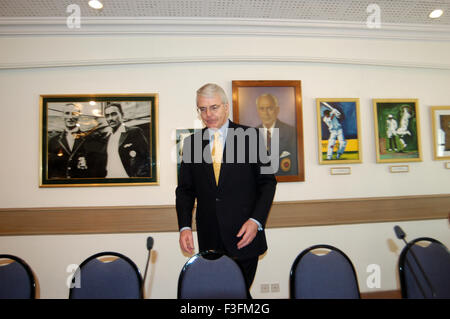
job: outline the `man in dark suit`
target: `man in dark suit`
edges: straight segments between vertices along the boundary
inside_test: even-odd
[[[262,142],[263,156],[259,154],[259,144],[260,140],[257,130],[236,124],[228,120],[229,112],[229,104],[225,93],[220,86],[213,84],[206,84],[197,91],[197,109],[206,127],[198,131],[184,140],[183,156],[176,193],[176,206],[180,236],[180,247],[186,253],[192,254],[194,250],[194,242],[191,228],[194,203],[197,199],[196,221],[199,250],[220,250],[235,259],[242,268],[249,288],[253,281],[256,271],[259,256],[267,250],[264,228],[272,203],[276,188],[276,181],[272,170],[264,164],[265,146]]]
[[[106,178],[146,177],[150,177],[150,156],[148,143],[141,129],[137,127],[130,127],[123,125],[123,118],[124,114],[120,103],[113,102],[106,105],[104,111],[104,115],[111,129],[107,134],[106,139],[106,152],[107,156],[106,173]]]
[[[78,178],[89,177],[90,171],[86,161],[87,157],[85,151],[84,146],[86,139],[86,135],[81,132],[78,124],[81,113],[81,105],[74,103],[69,103],[64,106],[63,115],[65,130],[57,133],[49,138],[48,147],[48,179],[63,178]]]
[[[278,133],[279,137],[278,142],[278,148],[279,168],[275,176],[292,175],[298,175],[296,136],[297,136],[295,127],[283,122],[277,118],[280,111],[277,98],[271,94],[262,94],[257,98],[256,103],[257,111],[262,123],[258,128],[264,128],[263,132],[267,147],[269,152],[271,152],[271,145],[275,141],[271,138],[274,136],[274,129],[278,129]]]

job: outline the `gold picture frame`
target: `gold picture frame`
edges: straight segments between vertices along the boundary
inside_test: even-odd
[[[373,99],[374,125],[375,130],[376,152],[376,163],[422,162],[421,138],[420,129],[419,104],[418,99]]]
[[[433,138],[434,160],[446,160],[450,159],[450,106],[433,106],[429,109],[431,109],[432,124]]]
[[[263,119],[258,109],[258,100],[263,97],[267,102],[269,98],[272,104],[277,104],[269,107],[272,111],[264,111],[271,113],[268,121],[273,122],[273,128],[279,129],[279,161],[278,170],[275,175],[278,182],[293,182],[305,180],[304,161],[303,123],[301,81],[297,80],[244,80],[242,81],[232,81],[233,111],[233,119],[236,123],[259,128],[263,131]]]
[[[158,144],[158,93],[143,94],[99,94],[67,95],[40,95],[40,160],[39,187],[107,186],[144,185],[159,185]]]
[[[362,163],[362,142],[360,124],[360,100],[357,98],[316,98],[317,127],[318,131],[318,146],[319,164],[337,164]]]

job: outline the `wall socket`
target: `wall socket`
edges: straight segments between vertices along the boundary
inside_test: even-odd
[[[279,283],[273,283],[270,285],[270,289],[272,293],[280,292],[280,287]]]
[[[274,283],[268,284],[270,283],[264,283],[266,284],[261,284],[261,293],[270,293],[268,292],[275,293],[280,292],[280,287],[279,283]]]
[[[270,291],[270,284],[261,284],[261,293],[269,293]]]

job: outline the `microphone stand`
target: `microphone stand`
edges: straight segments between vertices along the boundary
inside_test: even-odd
[[[423,276],[424,277],[427,284],[431,290],[433,298],[437,296],[436,295],[434,288],[425,272],[420,263],[413,250],[413,246],[412,245],[409,249],[414,260]],[[414,279],[418,286],[421,293],[424,298],[424,299],[428,299],[423,288],[412,267],[409,261],[408,260],[407,256],[405,256],[405,260],[407,265],[411,270],[411,274],[412,274]],[[402,229],[398,226],[395,226],[394,229],[396,234],[399,239],[403,240],[403,241],[407,247],[409,245],[407,241],[405,239],[405,234]]]
[[[147,246],[148,254],[146,264],[143,281],[142,283],[143,287],[143,291],[145,294],[145,283],[147,275],[150,258],[151,252],[153,245],[153,239],[152,237],[148,237],[147,240]]]

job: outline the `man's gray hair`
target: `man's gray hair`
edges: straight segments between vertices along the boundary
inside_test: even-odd
[[[216,84],[212,83],[207,83],[197,90],[197,96],[202,96],[206,97],[211,98],[217,95],[220,97],[222,103],[224,104],[228,104],[228,99],[225,92],[222,87]]]
[[[256,105],[258,106],[261,99],[268,98],[272,100],[274,104],[275,107],[278,107],[278,99],[273,95],[269,93],[265,93],[261,95],[256,99]]]

